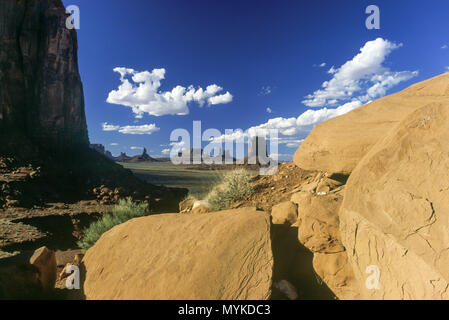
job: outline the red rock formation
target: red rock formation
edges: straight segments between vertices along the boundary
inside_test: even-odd
[[[1,0],[0,6],[0,143],[14,147],[27,141],[35,145],[56,150],[81,146],[86,148],[89,144],[84,106],[83,88],[78,70],[77,41],[76,31],[67,29],[65,25],[67,17],[62,0]]]
[[[127,162],[135,163],[144,162],[157,162],[159,161],[155,159],[148,155],[146,148],[144,148],[143,153],[140,155],[135,156],[128,160]]]

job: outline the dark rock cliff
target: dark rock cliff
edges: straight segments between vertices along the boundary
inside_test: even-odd
[[[84,105],[83,88],[78,67],[78,48],[76,31],[67,28],[66,23],[68,16],[61,0],[0,0],[0,214],[2,208],[43,206],[50,202],[73,203],[77,201],[98,198],[93,190],[107,188],[111,190],[120,189],[120,197],[131,196],[136,200],[152,199],[154,208],[166,206],[171,212],[179,207],[176,199],[182,199],[188,190],[172,189],[152,185],[140,180],[129,171],[89,147],[89,143]]]
[[[59,151],[69,148],[88,147],[89,143],[84,106],[83,88],[78,69],[78,48],[76,31],[67,29],[65,25],[68,16],[61,0],[0,0],[0,141],[3,148],[7,147],[17,149],[27,143],[41,149]]]

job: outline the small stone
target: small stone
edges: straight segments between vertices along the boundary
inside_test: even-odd
[[[29,177],[32,179],[36,178],[38,174],[38,172],[37,171],[33,171],[29,173]]]
[[[54,288],[56,280],[57,269],[55,253],[54,251],[50,250],[46,247],[42,247],[37,249],[34,253],[30,259],[30,264],[34,265],[39,271],[39,280],[45,290],[50,290]]]
[[[290,201],[286,201],[273,206],[271,213],[272,219],[272,223],[275,224],[285,224],[290,225],[296,222],[298,218],[298,209],[296,204]]]

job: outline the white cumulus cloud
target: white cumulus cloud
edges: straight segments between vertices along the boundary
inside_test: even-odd
[[[105,123],[102,124],[103,131],[118,131],[120,128],[120,126],[112,125]]]
[[[121,126],[113,125],[106,123],[102,123],[103,131],[117,131],[124,134],[138,135],[142,135],[146,134],[149,135],[160,130],[155,124],[148,124],[136,126]]]
[[[209,97],[208,101],[210,105],[225,104],[229,103],[232,101],[233,97],[229,92],[226,93],[221,95]]]
[[[418,71],[408,71],[394,72],[383,65],[384,61],[392,51],[402,47],[402,44],[397,44],[381,38],[375,40],[366,42],[358,54],[338,68],[333,67],[327,72],[334,75],[331,80],[323,82],[321,89],[317,90],[312,94],[307,95],[302,102],[309,107],[335,106],[349,100],[357,99],[363,102],[385,95],[386,91],[399,83],[410,79],[418,75]]]
[[[316,124],[344,114],[362,105],[361,101],[351,101],[337,108],[332,109],[324,108],[316,110],[312,109],[306,111],[296,118],[295,117],[289,118],[285,118],[281,117],[269,119],[267,122],[257,126],[254,126],[248,129],[248,133],[252,136],[257,135],[268,135],[270,129],[277,129],[282,136],[292,136],[303,135],[311,130]]]
[[[362,102],[355,100],[356,101],[349,102],[337,108],[310,109],[303,113],[297,117],[285,118],[281,117],[273,118],[262,124],[248,128],[246,131],[240,130],[236,130],[229,134],[225,134],[214,139],[215,142],[234,141],[241,139],[247,140],[251,137],[260,135],[268,137],[271,129],[278,130],[280,136],[278,139],[278,144],[286,144],[288,147],[299,146],[303,139],[313,128],[316,124],[344,114],[361,106]]]
[[[160,91],[161,81],[165,79],[166,69],[153,69],[151,72],[147,71],[140,72],[129,68],[115,68],[114,71],[120,74],[120,79],[121,83],[117,89],[110,92],[107,99],[108,103],[130,107],[137,118],[142,118],[145,113],[153,116],[174,115],[185,115],[189,113],[188,103],[197,103],[200,107],[206,105],[213,105],[230,103],[233,98],[232,94],[228,92],[221,94],[223,88],[214,84],[210,85],[205,89],[200,87],[196,88],[190,86],[187,88],[179,85],[175,87],[170,91]]]

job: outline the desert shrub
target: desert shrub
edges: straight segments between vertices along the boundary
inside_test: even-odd
[[[244,169],[237,169],[224,174],[220,183],[216,186],[211,191],[206,199],[211,206],[215,210],[222,210],[228,208],[233,202],[244,199],[246,197],[252,194],[254,191],[253,187],[250,182],[253,177],[253,175]]]
[[[207,170],[207,176],[199,176],[199,178],[195,180],[189,188],[189,196],[197,200],[205,199],[215,186],[221,183],[223,179],[223,170]]]
[[[131,219],[144,216],[148,213],[148,204],[145,203],[137,204],[130,198],[125,200],[123,199],[119,201],[119,204],[114,207],[111,214],[106,214],[99,220],[93,223],[85,230],[82,238],[77,244],[84,252],[94,245],[101,236],[101,235],[115,226],[123,223]]]

